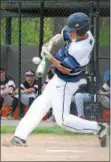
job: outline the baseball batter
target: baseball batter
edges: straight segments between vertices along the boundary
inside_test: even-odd
[[[43,92],[32,104],[30,108],[24,118],[20,122],[16,129],[15,134],[11,141],[10,140],[10,145],[23,146],[26,144],[27,137],[40,122],[44,116],[49,110],[52,106],[56,122],[59,126],[74,132],[77,131],[81,132],[94,133],[98,134],[102,148],[106,146],[107,125],[103,124],[99,124],[95,121],[89,121],[70,114],[70,107],[72,95],[75,93],[81,84],[81,74],[84,68],[89,62],[91,57],[91,53],[94,46],[94,39],[89,29],[89,17],[83,13],[79,12],[73,14],[68,17],[67,24],[63,29],[61,36],[64,40],[69,40],[58,52],[55,56],[52,56],[48,50],[47,47],[43,47],[42,52],[47,57],[49,61],[53,63],[56,69],[55,75],[49,82],[45,88]]]

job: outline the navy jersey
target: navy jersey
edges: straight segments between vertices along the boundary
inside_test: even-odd
[[[67,68],[71,69],[71,70],[70,74],[64,74],[57,69],[56,68],[55,72],[58,76],[60,78],[68,82],[76,82],[80,80],[82,71],[83,71],[85,66],[89,63],[91,57],[91,53],[94,46],[94,39],[90,31],[88,31],[88,38],[79,41],[75,40],[71,40],[73,41],[63,46],[55,56],[55,58],[61,62],[61,65]]]

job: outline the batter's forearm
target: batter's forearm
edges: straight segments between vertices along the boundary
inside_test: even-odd
[[[52,55],[47,49],[48,48],[43,47],[45,48],[42,48],[42,49],[44,52],[48,60],[52,62],[59,71],[65,74],[69,74],[70,73],[72,69],[64,68],[66,67],[62,66],[60,61],[59,61],[54,57]]]
[[[51,55],[50,60],[55,66],[59,71],[65,74],[69,74],[71,71],[71,69],[66,68],[62,66],[60,61],[59,61],[55,58],[52,56]]]

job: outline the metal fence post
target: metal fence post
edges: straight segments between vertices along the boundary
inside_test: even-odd
[[[18,2],[19,8],[18,14],[19,12],[18,21],[19,28],[18,39],[18,63],[19,61],[18,70],[18,84],[19,92],[18,96],[20,97],[18,97],[19,101],[18,103],[19,115],[19,120],[21,117],[21,106],[20,108],[21,103],[20,105],[21,99],[20,85],[21,83],[21,1],[19,4]]]
[[[91,73],[90,72],[91,82],[91,86],[92,84],[91,89],[91,93],[92,95],[91,102],[94,102],[94,94],[93,96],[94,92],[94,86],[93,88],[94,82],[94,70],[95,72],[94,66],[95,62],[94,64],[94,50],[93,48],[91,60],[90,62],[91,66],[90,68],[92,69],[90,69]],[[95,15],[94,6],[94,0],[92,1],[90,1],[90,29],[94,37],[94,13]]]
[[[0,68],[1,66],[1,15],[2,17],[1,12],[1,0],[0,3]]]
[[[100,76],[103,75],[103,70],[105,70],[109,60],[103,65],[100,59],[110,59],[105,55],[110,53],[104,48],[110,48],[106,45],[109,45],[109,31],[108,23],[105,18],[107,17],[109,18],[110,13],[109,1],[103,0],[102,1],[98,0],[91,0],[87,1],[81,0],[76,2],[72,0],[60,0],[62,1],[48,0],[0,0],[0,37],[3,47],[0,43],[0,66],[7,66],[7,70],[16,80],[18,84],[17,85],[19,89],[19,106],[18,104],[19,112],[19,117],[21,117],[21,106],[20,102],[21,100],[20,85],[22,81],[22,72],[27,68],[32,67],[33,70],[35,67],[31,62],[26,66],[22,65],[26,60],[25,58],[29,59],[31,51],[35,56],[35,47],[33,47],[38,41],[39,51],[39,58],[41,51],[43,43],[44,45],[44,40],[48,40],[51,35],[53,30],[55,30],[54,23],[53,19],[57,19],[59,21],[56,25],[56,28],[60,27],[62,21],[64,26],[66,23],[66,17],[70,15],[71,13],[76,12],[84,12],[89,15],[91,24],[91,31],[94,36],[95,40],[94,50],[92,52],[91,64],[87,66],[91,70],[89,73],[91,84],[91,89],[92,99],[90,105],[92,104],[92,108],[97,109],[93,106],[99,105],[98,98],[96,97],[96,102],[94,99],[94,91],[95,75],[96,77],[96,96],[98,95],[98,90],[100,83],[101,85],[101,80]],[[28,47],[30,50],[27,56],[25,54],[28,52],[24,50],[24,54],[24,58],[23,58],[21,46],[25,46],[33,46],[31,47],[32,48]],[[42,86],[43,78],[38,78],[39,84],[38,94],[40,95]],[[10,63],[12,58],[16,61],[17,73]],[[13,51],[13,45],[8,47],[10,48],[7,48],[6,44],[11,44],[19,46],[17,47],[17,60],[14,54],[16,52],[16,46]],[[25,22],[21,22],[23,15]],[[23,28],[23,35],[20,33]],[[103,25],[100,25],[99,21],[103,23]],[[100,18],[104,18],[101,21]],[[12,26],[10,25],[12,20]],[[97,116],[95,112],[93,114]],[[11,35],[12,37],[12,43],[11,40]],[[99,44],[102,48],[100,49]],[[102,51],[100,54],[99,50]],[[19,26],[19,31],[17,30]],[[39,33],[39,38],[37,37]],[[103,51],[101,50],[103,48]],[[48,71],[48,65],[47,68]],[[36,22],[35,20],[36,17]],[[39,28],[40,25],[40,30]],[[23,48],[26,49],[28,48]]]
[[[5,38],[5,43],[9,45],[11,44],[11,30],[12,32],[11,28],[12,18],[10,17],[6,17],[6,25]]]
[[[44,2],[42,1],[40,5],[41,12],[40,15],[40,29],[39,42],[39,56],[41,59],[41,55],[40,55],[43,43],[44,31]],[[42,94],[41,93],[42,83],[42,79],[40,76],[38,79],[39,88],[38,89],[38,95]]]
[[[95,58],[96,62],[96,95],[97,96],[98,92],[99,84],[99,39],[100,33],[99,35],[100,25],[99,21],[100,19],[100,15],[99,17],[100,11],[100,5],[99,0],[97,0],[96,3],[96,12],[95,19],[96,17],[95,22],[95,41],[96,39],[95,44],[95,54],[96,60]],[[96,97],[96,98],[98,104],[98,97],[97,97]]]

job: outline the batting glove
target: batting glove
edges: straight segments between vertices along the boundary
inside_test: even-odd
[[[41,54],[42,58],[43,56],[47,56],[46,57],[49,61],[51,57],[52,56],[48,49],[46,49],[48,48],[44,46],[43,45]]]
[[[45,54],[46,56],[45,51],[50,52],[52,47],[52,41],[50,44],[49,42],[47,43],[46,44],[42,46],[41,56],[42,58]]]

